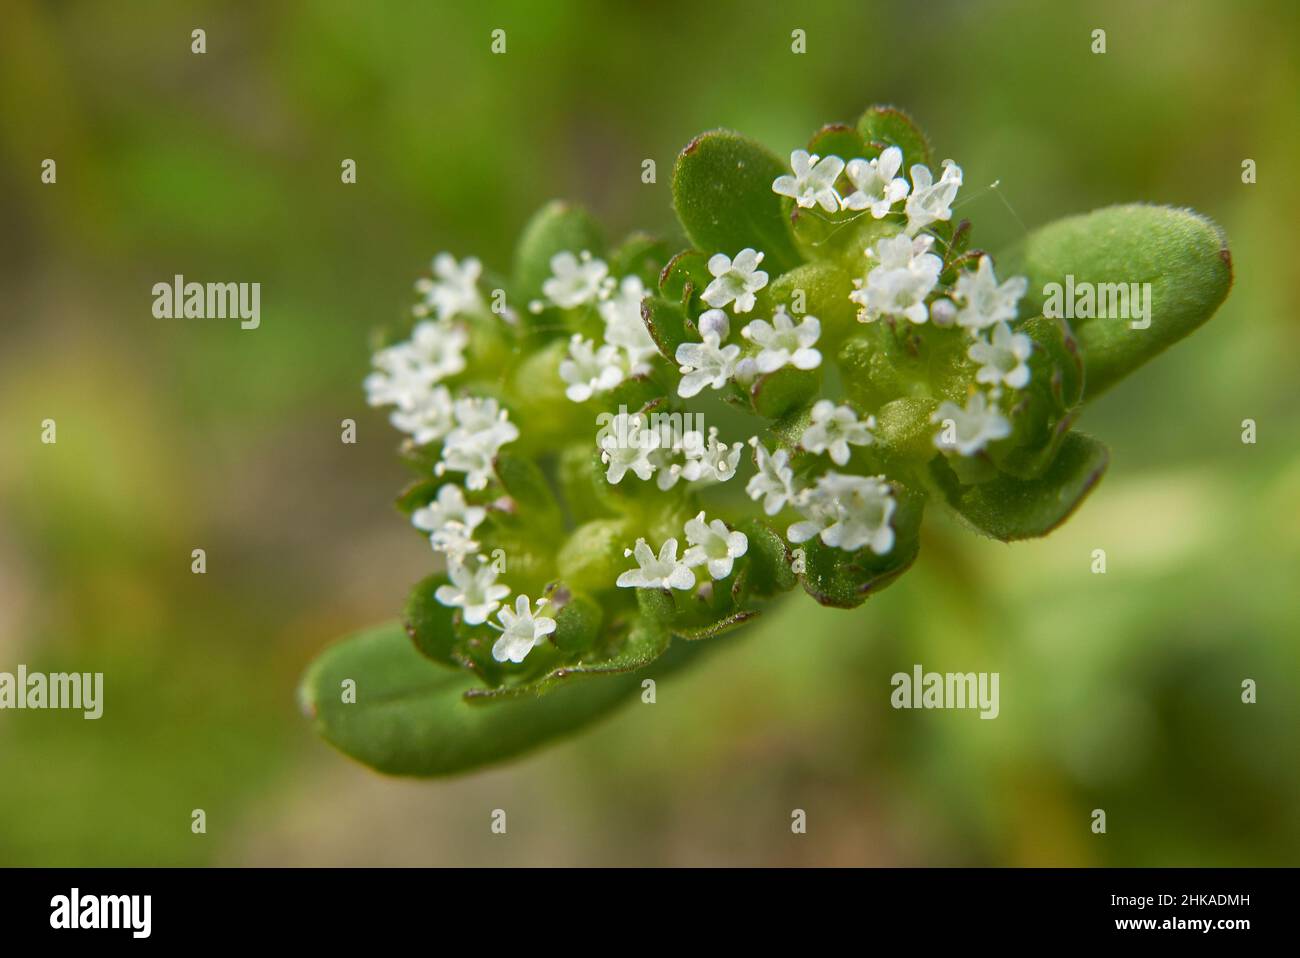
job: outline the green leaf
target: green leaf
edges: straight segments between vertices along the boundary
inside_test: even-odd
[[[681,252],[672,257],[661,273],[658,281],[659,289],[663,297],[687,311],[691,310],[700,293],[705,289],[712,279],[707,267],[708,255],[697,250],[692,249]]]
[[[1104,444],[1077,432],[1069,432],[1049,469],[1039,479],[1023,480],[1002,476],[976,485],[962,486],[943,457],[932,460],[931,471],[949,504],[978,531],[1003,541],[1044,536],[1064,522],[1100,480],[1108,464],[1109,454]]]
[[[514,269],[516,295],[523,298],[525,303],[540,296],[543,282],[552,275],[550,260],[557,252],[570,251],[576,255],[585,249],[599,256],[604,250],[604,243],[599,230],[594,221],[581,209],[561,201],[552,201],[537,212],[525,227],[516,250]]]
[[[609,256],[610,275],[620,279],[630,275],[638,276],[647,288],[654,289],[660,274],[669,258],[669,248],[666,241],[648,234],[638,232],[627,237]]]
[[[654,342],[663,356],[676,365],[675,353],[678,345],[687,341],[699,341],[685,314],[680,306],[659,297],[648,296],[642,301],[641,308],[642,319]]]
[[[891,524],[895,532],[895,541],[891,550],[884,555],[877,555],[867,547],[854,553],[826,545],[816,537],[798,546],[804,553],[804,569],[799,578],[807,592],[821,604],[841,608],[854,608],[890,584],[911,566],[919,551],[919,534],[925,496],[893,480],[892,485],[897,505]]]
[[[453,654],[457,638],[454,628],[452,610],[436,601],[435,595],[436,589],[448,581],[445,575],[437,574],[424,578],[413,587],[406,604],[403,618],[405,631],[421,654],[434,661],[458,669],[459,665]]]
[[[583,653],[592,647],[599,635],[603,619],[601,607],[588,597],[574,594],[561,585],[550,594],[559,607],[559,611],[545,614],[553,614],[556,621],[556,629],[549,638],[559,650],[567,654]]]
[[[756,143],[731,131],[717,130],[697,136],[679,155],[673,174],[673,202],[678,219],[696,247],[709,256],[720,251],[732,256],[747,246],[766,253],[764,267],[771,273],[785,272],[801,261],[779,198],[772,190],[773,180],[789,171],[776,157]]]
[[[761,614],[756,610],[744,610],[725,615],[714,621],[703,625],[695,626],[680,626],[673,629],[673,634],[687,641],[698,641],[715,637],[730,632]]]
[[[441,669],[420,656],[395,622],[357,634],[327,649],[307,670],[299,691],[300,702],[320,735],[329,743],[351,757],[385,774],[428,777],[450,775],[508,759],[582,728],[636,697],[643,675],[612,675],[598,681],[565,684],[544,697],[530,696],[482,707],[466,702],[464,693],[478,686],[472,674]],[[659,679],[692,660],[708,643],[676,643],[644,676]],[[355,703],[343,702],[343,682],[349,679],[355,682]]]
[[[502,451],[494,461],[494,470],[506,492],[515,503],[517,514],[532,527],[548,528],[557,532],[560,524],[559,507],[551,488],[540,468],[531,459]]]
[[[860,158],[866,156],[866,147],[862,135],[854,127],[844,124],[829,124],[822,127],[810,140],[807,148],[808,152],[820,156],[836,155],[846,162],[854,158]]]
[[[561,685],[571,684],[574,679],[611,676],[640,670],[650,665],[669,649],[672,639],[662,607],[672,607],[672,598],[655,590],[638,590],[638,610],[621,645],[613,655],[593,661],[564,664],[533,680],[511,686],[491,689],[477,688],[465,692],[465,699],[475,704],[494,704],[506,700],[553,694]]]
[[[797,578],[791,567],[791,557],[784,539],[761,519],[749,518],[735,527],[746,535],[748,542],[746,556],[746,588],[749,593],[762,599],[792,589],[797,582]]]
[[[417,479],[410,483],[398,496],[395,503],[399,511],[408,516],[417,510],[427,505],[436,498],[437,490],[444,484],[444,480],[439,479]]]
[[[801,312],[793,317],[798,323],[804,314],[817,317],[821,325],[821,334],[816,347],[826,356],[832,356],[846,338],[860,329],[862,325],[857,322],[858,306],[848,298],[853,290],[852,277],[846,270],[831,262],[819,261],[800,266],[776,278],[761,293],[762,301],[757,307],[765,313],[774,312],[777,305],[784,305],[792,310],[800,305],[798,301],[801,290],[803,300]]]
[[[818,392],[821,380],[820,369],[800,370],[790,365],[757,378],[750,390],[752,406],[757,414],[769,419],[777,419],[809,402]]]
[[[1076,294],[1083,282],[1118,292],[1111,284],[1150,283],[1149,328],[1132,329],[1130,317],[1086,318],[1065,313],[1081,345],[1086,371],[1085,398],[1094,398],[1209,319],[1227,295],[1233,279],[1231,259],[1224,234],[1213,222],[1191,211],[1151,205],[1130,205],[1105,208],[1088,214],[1070,217],[1040,228],[998,261],[1000,276],[1027,275],[1030,287],[1020,309],[1022,315],[1070,310],[1066,276],[1072,276]]]
[[[858,119],[857,130],[876,156],[889,146],[897,146],[903,151],[904,159],[900,174],[906,176],[912,165],[922,163],[933,170],[933,159],[930,144],[924,134],[907,113],[892,106],[872,106]]]

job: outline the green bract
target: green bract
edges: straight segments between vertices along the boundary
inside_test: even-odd
[[[1006,541],[1044,535],[1065,520],[1100,479],[1109,457],[1103,444],[1072,429],[1086,402],[1205,321],[1228,294],[1232,266],[1221,232],[1194,212],[1149,206],[1113,207],[1046,226],[997,259],[970,246],[972,229],[951,214],[963,173],[949,160],[936,170],[929,141],[901,110],[875,106],[854,125],[826,125],[786,162],[729,130],[702,134],[682,150],[673,173],[673,205],[692,248],[683,250],[641,233],[609,248],[586,213],[560,202],[547,205],[525,227],[509,279],[494,277],[473,260],[435,259],[408,339],[379,350],[366,386],[371,404],[389,406],[415,478],[397,500],[443,561],[412,590],[403,621],[346,640],[322,655],[303,680],[302,699],[326,740],[382,772],[413,775],[450,774],[508,758],[598,718],[797,587],[823,605],[853,608],[900,576],[917,557],[925,508],[949,508],[977,532]]]

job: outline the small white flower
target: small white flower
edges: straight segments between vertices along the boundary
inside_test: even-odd
[[[949,328],[956,325],[957,307],[949,298],[938,298],[930,304],[930,318],[936,327],[943,328]]]
[[[689,547],[683,555],[683,562],[690,567],[706,565],[710,576],[715,580],[727,578],[731,574],[735,559],[746,554],[748,543],[747,537],[742,532],[729,530],[720,519],[705,523],[705,512],[701,511],[697,516],[685,523],[685,534]]]
[[[432,386],[441,380],[464,370],[466,364],[464,353],[469,337],[464,329],[448,323],[424,321],[416,325],[409,340],[379,350],[372,358],[373,371],[364,382],[368,404],[373,406],[392,405],[409,411],[424,403]]]
[[[696,323],[701,336],[716,336],[720,342],[727,339],[730,333],[730,321],[725,311],[719,308],[713,308],[702,313]]]
[[[447,470],[466,472],[465,486],[472,490],[484,489],[493,475],[494,459],[502,446],[517,439],[519,435],[519,429],[509,421],[507,412],[492,398],[480,399],[472,397],[456,400],[452,409],[456,426],[445,438],[441,460],[434,471],[440,476]]]
[[[757,370],[761,373],[770,373],[788,364],[802,370],[810,370],[820,365],[822,357],[819,350],[812,348],[820,336],[820,321],[814,316],[805,316],[797,327],[782,306],[776,311],[771,324],[761,319],[755,319],[743,328],[742,335],[760,346],[761,350],[755,358]]]
[[[503,632],[492,647],[492,656],[497,662],[522,663],[529,653],[556,629],[556,621],[552,618],[534,614],[532,604],[526,595],[518,595],[516,599],[514,611],[506,607],[497,612],[501,627],[493,626]],[[546,603],[546,599],[538,599],[537,604],[538,613]]]
[[[772,186],[773,191],[781,195],[792,197],[800,208],[810,208],[819,204],[826,212],[837,212],[841,199],[833,186],[844,168],[844,161],[837,156],[818,157],[803,150],[797,150],[791,153],[790,163],[794,174],[778,176]]]
[[[436,600],[442,605],[461,608],[464,621],[469,625],[481,625],[510,593],[510,588],[503,584],[496,584],[497,573],[493,564],[480,562],[477,568],[472,570],[464,563],[456,559],[449,559],[447,571],[452,584],[440,585],[435,593]]]
[[[617,486],[622,480],[629,470],[643,481],[651,477],[656,467],[650,456],[660,446],[661,436],[658,431],[647,428],[645,417],[638,413],[619,412],[609,425],[601,430],[597,438],[602,460],[607,466],[606,481]]]
[[[842,208],[854,210],[870,209],[873,218],[879,219],[887,215],[893,205],[907,196],[910,188],[907,180],[897,175],[902,164],[903,156],[901,149],[896,146],[890,146],[877,157],[869,161],[860,158],[849,160],[845,172],[857,190],[842,200]]]
[[[973,332],[1016,318],[1018,311],[1018,301],[1027,293],[1028,281],[1024,276],[1015,276],[999,285],[995,276],[991,257],[981,256],[976,272],[964,271],[956,280],[953,297],[962,307],[957,314],[956,320],[959,325]]]
[[[947,400],[931,415],[931,422],[945,424],[934,439],[935,446],[944,451],[954,451],[963,456],[972,456],[980,451],[990,442],[1005,438],[1011,434],[1012,428],[1010,423],[1000,412],[996,405],[990,404],[984,392],[976,392],[968,400],[965,408]]]
[[[952,215],[951,205],[963,181],[962,169],[951,160],[944,160],[942,177],[934,183],[931,171],[924,165],[915,165],[910,169],[913,187],[905,207],[908,220],[906,229],[907,235],[914,235],[933,222],[950,220]]]
[[[482,272],[482,266],[478,258],[468,257],[458,264],[453,256],[444,252],[437,255],[432,262],[433,279],[422,279],[416,282],[416,289],[424,298],[424,311],[433,313],[440,321],[447,321],[457,316],[482,311],[483,303],[477,284]]]
[[[553,276],[544,281],[541,292],[560,308],[573,308],[598,299],[609,271],[605,262],[595,258],[586,250],[575,256],[570,250],[554,254],[550,261]]]
[[[413,512],[411,519],[413,526],[434,535],[451,523],[461,527],[466,535],[472,535],[474,531],[486,518],[487,511],[484,507],[468,504],[461,488],[454,483],[446,483],[438,489],[434,500]]]
[[[754,502],[762,498],[764,513],[769,516],[774,515],[794,499],[793,471],[789,464],[789,453],[783,448],[770,455],[757,437],[751,437],[750,444],[754,450],[758,472],[747,482],[746,493]]]
[[[706,442],[697,430],[687,434],[682,448],[687,460],[681,470],[681,477],[691,482],[725,482],[736,474],[743,443],[738,442],[729,446],[717,439],[718,429],[710,428]]]
[[[814,453],[828,452],[832,461],[841,466],[845,465],[850,457],[849,445],[870,445],[874,440],[871,430],[875,427],[875,418],[869,415],[866,420],[859,421],[855,412],[848,404],[837,406],[830,400],[823,399],[817,402],[811,410],[811,422],[802,435],[800,443],[803,448]]]
[[[733,374],[740,351],[740,345],[732,344],[722,347],[718,336],[711,333],[705,333],[701,343],[684,342],[679,344],[675,353],[675,358],[679,365],[682,378],[678,386],[678,395],[684,398],[696,396],[707,384],[716,390],[724,387]]]
[[[733,260],[723,253],[717,253],[708,260],[707,267],[714,278],[701,295],[702,300],[711,307],[722,308],[734,302],[733,311],[738,314],[751,311],[755,304],[755,293],[767,285],[769,274],[757,268],[764,258],[763,252],[757,252],[752,248],[745,248],[739,252]]]
[[[620,363],[621,356],[617,347],[609,344],[603,345],[597,349],[593,341],[585,339],[579,334],[574,334],[570,341],[568,355],[559,365],[559,375],[568,384],[565,394],[573,402],[584,402],[597,393],[608,391],[624,380],[624,371]]]
[[[860,321],[869,322],[884,316],[904,318],[915,324],[924,324],[930,316],[924,300],[937,285],[942,266],[942,259],[929,251],[934,239],[930,235],[914,238],[902,233],[879,240],[866,254],[878,264],[868,273],[866,283],[849,294],[849,298],[863,307],[859,317]]]
[[[449,522],[430,534],[430,543],[434,551],[464,561],[465,557],[476,552],[481,544],[476,540],[472,539],[466,527],[458,522]]]
[[[625,550],[625,556],[634,556],[640,568],[625,571],[619,575],[615,585],[624,587],[688,590],[694,586],[696,577],[692,569],[677,558],[678,540],[672,537],[663,544],[657,558],[644,538],[638,538],[633,550]]]
[[[883,476],[869,477],[842,475],[832,471],[819,478],[815,486],[803,492],[797,505],[806,517],[805,521],[793,524],[786,533],[791,542],[801,543],[817,535],[824,544],[853,552],[868,546],[876,555],[884,555],[893,548],[895,537],[890,521],[897,506],[891,488]]]
[[[445,386],[437,386],[423,395],[419,400],[395,409],[390,415],[390,423],[400,431],[409,434],[416,445],[423,445],[443,439],[454,428],[453,401],[450,391]]]
[[[996,385],[1003,384],[1013,389],[1022,389],[1030,381],[1030,371],[1026,361],[1032,352],[1033,344],[1029,336],[1022,333],[1013,333],[1007,323],[1001,321],[993,329],[991,343],[979,338],[969,347],[968,357],[981,366],[976,377],[977,382]]]
[[[623,278],[616,291],[610,298],[599,303],[598,309],[605,323],[605,342],[624,350],[627,356],[627,365],[633,375],[648,371],[650,359],[658,354],[658,350],[642,318],[641,303],[647,292],[639,277],[633,275]]]

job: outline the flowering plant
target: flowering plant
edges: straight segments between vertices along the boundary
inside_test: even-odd
[[[416,478],[397,503],[440,557],[442,569],[415,586],[406,609],[405,632],[384,626],[331,648],[308,672],[302,695],[325,738],[382,772],[420,775],[448,774],[508,757],[585,724],[690,659],[706,642],[759,616],[765,603],[799,588],[824,605],[852,608],[902,574],[916,558],[925,508],[946,507],[976,531],[1004,541],[1044,535],[1066,519],[1099,480],[1108,462],[1105,446],[1072,428],[1088,401],[1209,318],[1228,293],[1232,267],[1221,231],[1193,212],[1143,205],[1112,207],[1045,226],[996,259],[971,245],[971,224],[954,216],[964,171],[950,159],[936,166],[928,140],[904,113],[874,106],[854,125],[827,125],[785,163],[731,131],[706,132],[681,151],[673,175],[674,208],[692,247],[681,251],[639,233],[610,249],[583,211],[557,202],[542,209],[524,230],[510,277],[492,276],[475,260],[440,254],[419,284],[413,329],[377,351],[365,387],[371,405],[386,407]],[[1046,300],[1047,288],[1069,276],[1074,285],[1150,283],[1147,324],[1103,308],[1069,321]]]

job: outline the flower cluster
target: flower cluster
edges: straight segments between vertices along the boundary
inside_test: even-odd
[[[1027,278],[998,279],[991,256],[968,248],[970,224],[953,222],[964,171],[950,159],[933,168],[925,138],[897,110],[868,111],[858,128],[830,127],[815,139],[841,152],[794,150],[787,172],[752,183],[746,199],[715,188],[738,168],[771,168],[779,161],[730,133],[709,134],[683,153],[674,190],[705,184],[676,208],[697,247],[677,253],[640,233],[609,249],[582,212],[554,203],[530,224],[514,273],[485,303],[480,262],[440,254],[422,281],[409,338],[376,351],[365,387],[370,404],[386,406],[421,477],[400,501],[446,567],[413,598],[412,634],[426,655],[473,670],[491,686],[542,688],[575,670],[632,668],[663,651],[665,634],[707,635],[756,613],[753,606],[799,583],[822,603],[851,607],[906,568],[918,550],[920,517],[928,501],[945,500],[959,510],[970,485],[1040,477],[1059,445],[1081,390],[1076,345],[1059,329],[1020,315]],[[424,610],[428,601],[453,612],[443,628]]]

